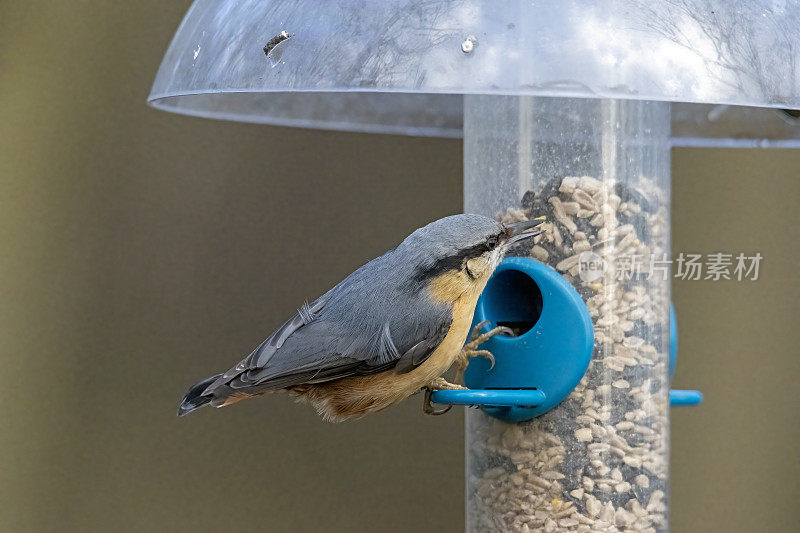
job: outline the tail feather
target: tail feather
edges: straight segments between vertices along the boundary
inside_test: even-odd
[[[211,402],[214,396],[209,395],[202,395],[202,394],[208,386],[221,376],[223,375],[218,373],[218,375],[212,376],[197,383],[190,388],[184,397],[179,407],[177,414],[179,417],[187,414],[202,406]]]

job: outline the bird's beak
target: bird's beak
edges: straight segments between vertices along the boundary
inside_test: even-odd
[[[541,231],[539,228],[546,220],[544,216],[537,218],[505,225],[510,236],[509,240],[506,241],[506,245],[511,245],[521,240],[539,235]]]

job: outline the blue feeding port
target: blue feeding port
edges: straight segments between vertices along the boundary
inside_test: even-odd
[[[487,321],[481,330],[485,332],[499,326],[510,328],[515,335],[497,334],[480,346],[495,355],[494,369],[486,359],[480,358],[471,361],[465,373],[465,383],[469,390],[436,391],[431,397],[434,403],[479,406],[490,415],[509,422],[525,421],[540,415],[557,406],[578,384],[588,368],[594,345],[594,333],[588,309],[574,288],[552,268],[529,258],[514,257],[505,259],[498,267],[477,303],[473,325]],[[702,393],[692,390],[670,390],[670,405],[698,405],[702,400]],[[673,377],[677,356],[677,326],[674,308],[670,304],[669,374]]]
[[[514,331],[514,336],[495,335],[480,347],[491,351],[495,357],[495,367],[490,369],[490,362],[482,358],[472,359],[465,373],[465,381],[468,391],[436,391],[432,397],[433,402],[478,405],[492,416],[511,422],[529,420],[555,407],[574,389],[588,368],[594,344],[594,333],[588,309],[574,288],[552,268],[529,258],[506,258],[498,267],[479,300],[475,312],[474,324],[486,321],[482,331],[488,331],[498,326],[505,326]]]

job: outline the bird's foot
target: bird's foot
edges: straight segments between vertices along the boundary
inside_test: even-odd
[[[493,354],[489,351],[484,349],[477,349],[480,345],[495,335],[502,334],[514,336],[514,332],[510,328],[503,326],[496,327],[485,333],[481,333],[482,327],[490,322],[484,321],[477,324],[473,329],[469,340],[462,349],[456,361],[456,366],[459,374],[463,374],[471,358],[478,357],[486,357],[491,363],[490,369],[494,367],[495,361]]]
[[[425,394],[424,393],[423,412],[426,414],[435,416],[444,414],[452,408],[452,404],[442,409],[437,410],[433,406],[431,398],[434,391],[439,390],[467,390],[467,387],[460,385],[447,382],[444,378],[440,377],[433,380],[423,389]]]

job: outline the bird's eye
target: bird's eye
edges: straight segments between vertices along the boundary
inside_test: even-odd
[[[487,243],[490,248],[495,248],[498,243],[498,237],[496,236],[491,236],[487,239]]]

